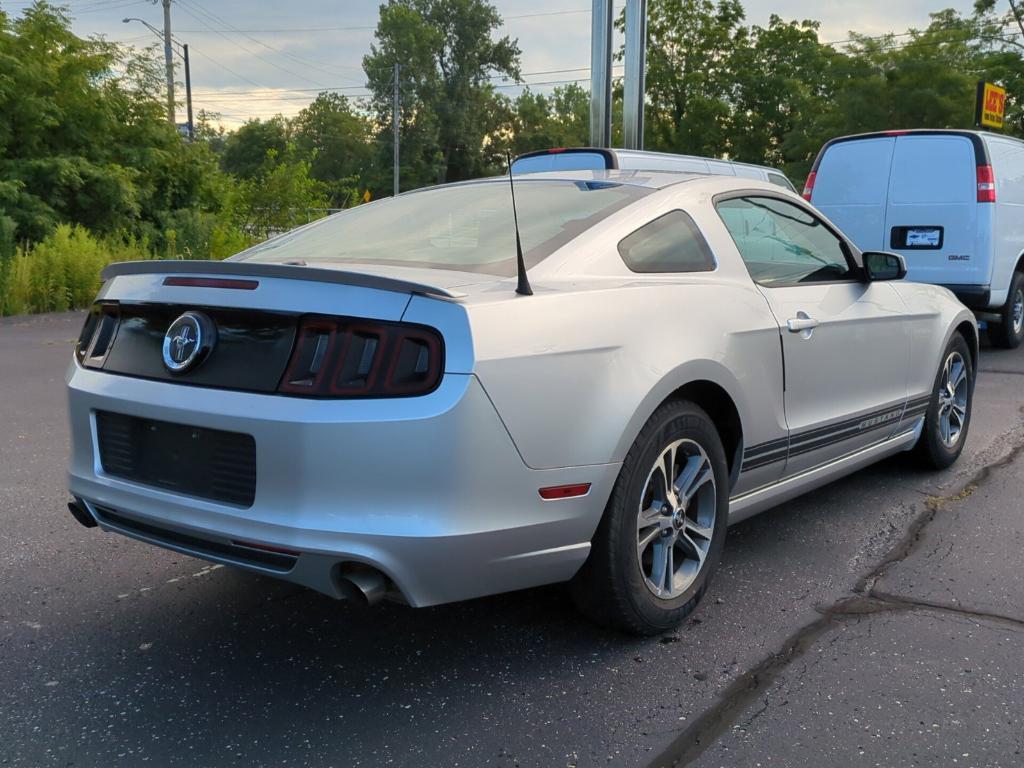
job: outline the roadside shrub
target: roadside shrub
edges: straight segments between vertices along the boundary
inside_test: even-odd
[[[66,225],[59,225],[52,234],[33,246],[19,247],[9,261],[6,279],[0,287],[0,315],[9,315],[69,310],[89,306],[100,287],[100,273],[104,266],[115,261],[139,260],[152,258],[147,243],[111,237],[97,240],[84,227]]]
[[[3,298],[6,294],[6,288],[9,274],[11,270],[16,249],[15,242],[15,222],[8,216],[0,214],[0,314],[2,316]]]

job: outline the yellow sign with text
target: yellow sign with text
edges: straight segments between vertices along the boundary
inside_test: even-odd
[[[1005,118],[1006,96],[1007,93],[1005,89],[991,83],[982,82],[978,83],[978,100],[976,114],[976,120],[979,127],[1003,129]]]

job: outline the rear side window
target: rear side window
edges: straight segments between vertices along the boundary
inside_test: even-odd
[[[709,246],[690,216],[679,210],[668,213],[642,227],[619,242],[618,250],[623,260],[631,271],[639,273],[675,273],[712,271],[716,266]]]
[[[969,139],[955,136],[905,136],[897,139],[892,167],[892,179],[889,202],[895,204],[977,203],[977,186],[975,150]]]
[[[858,205],[884,205],[886,198],[895,139],[889,136],[884,138],[855,140],[836,143],[827,149],[818,168],[812,199],[815,206]]]

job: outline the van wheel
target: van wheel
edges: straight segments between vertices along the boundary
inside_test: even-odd
[[[688,401],[670,401],[661,406],[644,426],[625,459],[603,517],[592,542],[590,556],[570,586],[577,607],[597,623],[641,635],[652,635],[671,629],[692,612],[704,594],[720,558],[726,531],[729,500],[729,478],[724,449],[713,422],[703,410]]]
[[[1007,302],[1000,312],[1001,318],[997,324],[990,324],[989,337],[994,346],[1009,349],[1016,349],[1024,340],[1024,275],[1020,272],[1014,272]]]

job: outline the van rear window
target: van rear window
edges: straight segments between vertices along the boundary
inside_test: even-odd
[[[895,138],[880,138],[838,142],[827,149],[818,169],[812,200],[816,206],[853,205],[885,205],[893,149]]]
[[[977,199],[975,150],[969,139],[955,136],[906,136],[897,139],[893,163],[890,202],[894,204],[929,204],[974,203]]]

